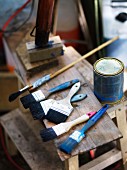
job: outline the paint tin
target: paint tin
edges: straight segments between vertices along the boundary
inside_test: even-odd
[[[105,103],[112,104],[116,103],[122,99],[123,95],[123,91],[124,75],[124,64],[119,60],[115,58],[105,57],[100,59],[95,62],[93,67],[94,69],[94,93],[101,103]]]

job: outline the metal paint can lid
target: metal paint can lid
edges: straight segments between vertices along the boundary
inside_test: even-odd
[[[93,67],[95,72],[96,72],[101,75],[109,76],[116,75],[120,73],[124,70],[124,64],[119,60],[115,58],[107,57],[102,58],[100,59],[95,62]]]

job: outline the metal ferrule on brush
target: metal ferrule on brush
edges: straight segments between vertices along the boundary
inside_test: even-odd
[[[19,90],[21,92],[26,90],[30,88],[30,86],[28,85],[23,88]]]
[[[41,90],[39,90],[33,93],[32,94],[33,98],[34,96],[35,101],[37,101],[37,102],[42,100],[46,98],[45,97]]]
[[[85,136],[85,134],[80,131],[76,131],[74,132],[68,137],[74,139],[75,141],[79,143]]]
[[[49,110],[46,116],[46,119],[56,124],[58,124],[62,122],[65,122],[66,120],[73,110],[73,108],[70,102],[71,99],[78,90],[79,90],[80,86],[80,82],[79,82],[77,83],[76,83],[73,85],[66,98],[63,99],[58,101],[55,101]]]
[[[74,126],[88,120],[90,118],[95,114],[97,113],[95,112],[91,112],[86,114],[85,114],[72,121],[68,122],[61,123],[50,128],[47,128],[40,131],[40,134],[44,142],[51,140],[67,132],[68,131]]]
[[[22,97],[21,99],[20,97],[20,100],[23,105],[25,109],[29,108],[29,107],[33,102],[37,102],[41,100],[45,99],[45,97],[41,90],[39,90],[37,91]]]
[[[30,112],[31,112],[34,119],[41,119],[45,118],[45,116],[47,113],[49,109],[53,103],[55,101],[53,99],[49,99],[41,102],[36,102],[32,104],[31,104],[29,108],[30,108]]]

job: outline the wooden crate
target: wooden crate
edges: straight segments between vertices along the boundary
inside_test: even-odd
[[[18,107],[18,100],[16,100],[10,103],[8,100],[9,95],[14,92],[18,90],[18,80],[15,74],[14,73],[4,72],[0,72],[0,111],[3,112],[1,111],[6,111],[14,109],[17,107]]]

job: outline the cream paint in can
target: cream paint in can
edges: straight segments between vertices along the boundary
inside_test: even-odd
[[[94,93],[101,103],[105,103],[112,104],[116,103],[121,100],[123,96],[123,92],[124,76],[124,64],[119,60],[115,58],[105,57],[100,59],[95,62],[93,67],[94,69]]]

